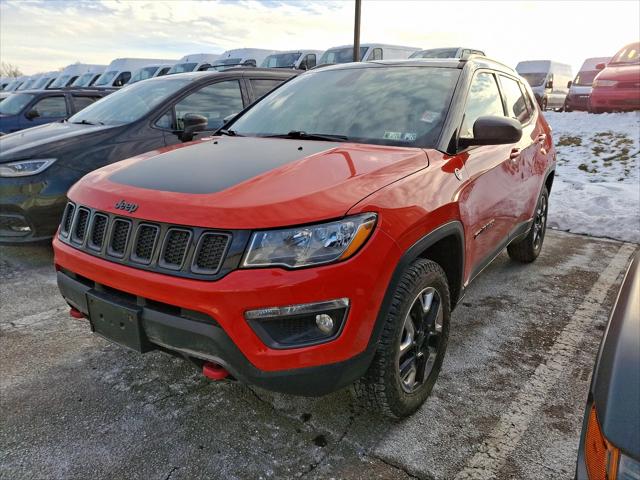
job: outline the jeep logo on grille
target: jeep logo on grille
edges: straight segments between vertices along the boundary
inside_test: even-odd
[[[138,206],[137,204],[133,203],[126,202],[125,200],[121,200],[115,204],[115,208],[118,209],[126,211],[130,213],[132,213],[137,210]]]

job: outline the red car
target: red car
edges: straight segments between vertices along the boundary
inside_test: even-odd
[[[636,110],[640,109],[640,43],[636,42],[628,45],[621,49],[611,60],[608,64],[598,64],[595,68],[603,70],[595,77],[589,101],[589,112],[600,113],[607,111],[615,111]]]
[[[160,349],[195,361],[211,379],[232,378],[269,389],[301,395],[320,395],[356,382],[352,390],[369,405],[399,418],[416,410],[431,392],[445,355],[451,314],[467,286],[506,246],[512,259],[531,263],[540,253],[545,233],[548,196],[554,179],[555,155],[549,129],[526,83],[511,69],[495,61],[473,56],[470,60],[426,59],[345,64],[311,70],[281,86],[238,116],[213,138],[158,150],[90,172],[69,191],[69,200],[54,246],[59,286],[75,317],[88,317],[93,332],[141,352]]]

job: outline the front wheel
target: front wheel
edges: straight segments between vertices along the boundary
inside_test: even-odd
[[[428,397],[435,383],[442,365],[448,340],[450,313],[450,297],[446,275],[438,264],[430,260],[418,259],[407,268],[393,294],[392,303],[386,318],[376,354],[366,374],[353,385],[352,390],[356,398],[367,407],[395,418],[405,417],[416,411]]]
[[[524,263],[528,263],[532,262],[537,258],[541,251],[543,242],[546,232],[548,205],[548,192],[545,186],[540,195],[535,211],[532,225],[526,237],[521,240],[512,243],[508,245],[507,250],[510,257],[514,260]]]

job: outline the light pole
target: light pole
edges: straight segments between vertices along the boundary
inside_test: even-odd
[[[355,0],[355,16],[354,31],[353,54],[353,61],[356,62],[360,61],[360,57],[359,53],[360,47],[360,30],[361,8],[361,0]]]

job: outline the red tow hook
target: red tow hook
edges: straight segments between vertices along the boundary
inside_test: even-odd
[[[210,362],[205,362],[203,366],[203,375],[208,378],[212,380],[217,381],[222,380],[229,376],[229,372],[223,367],[221,365]]]
[[[85,314],[73,307],[71,307],[69,312],[70,316],[77,319],[81,319],[85,318]]]

